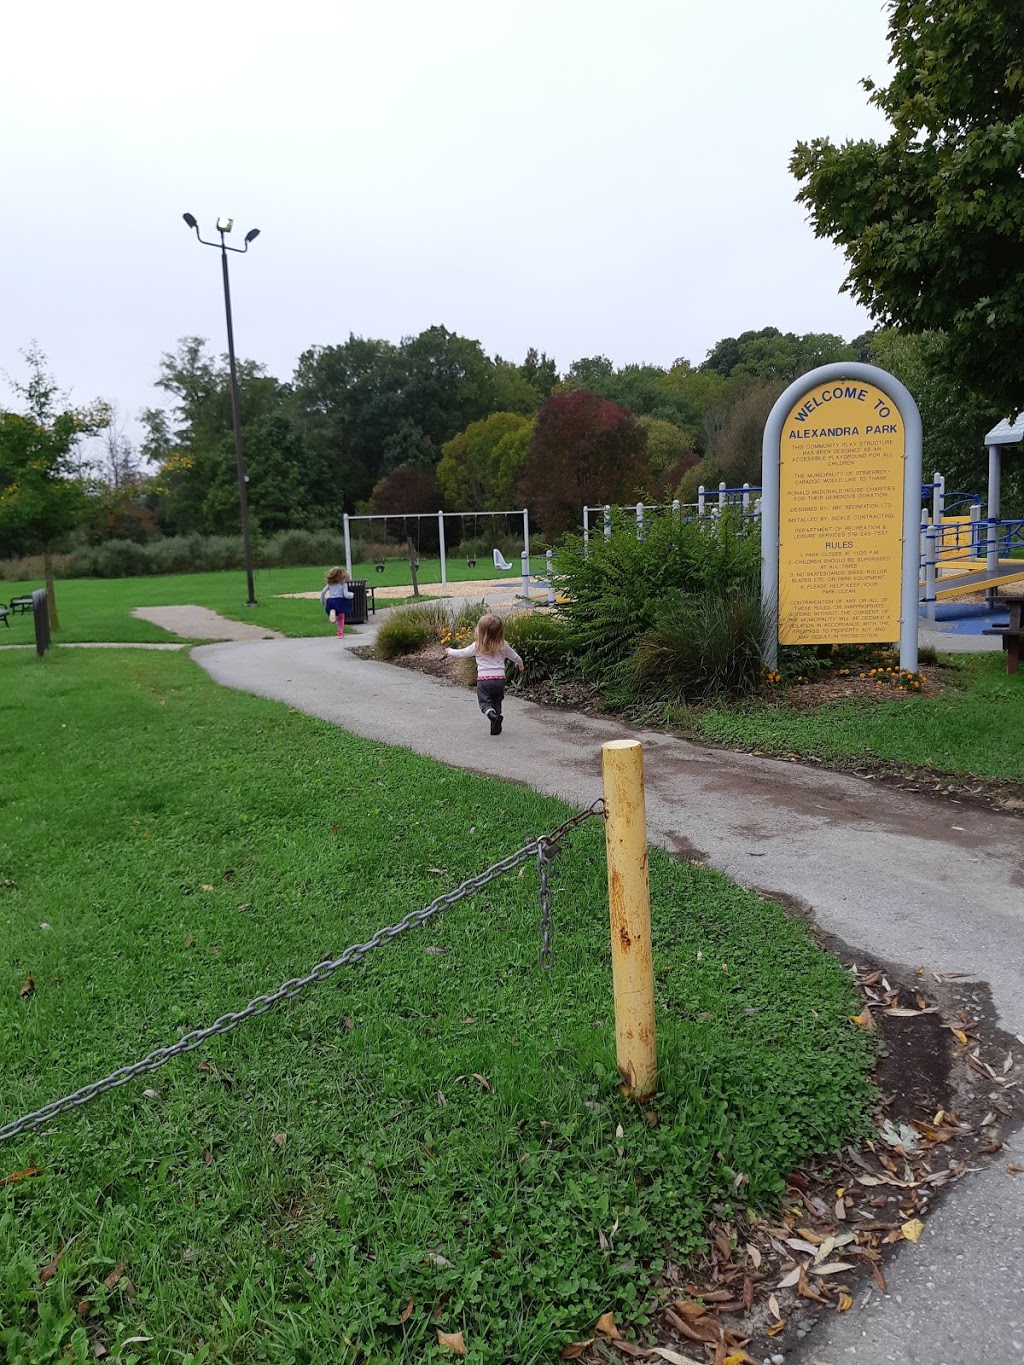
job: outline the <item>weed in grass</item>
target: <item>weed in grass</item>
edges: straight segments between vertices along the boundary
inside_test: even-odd
[[[849,1142],[865,1116],[870,1040],[848,1020],[856,1010],[851,980],[780,908],[702,869],[653,852],[650,861],[662,1086],[655,1127],[617,1094],[601,826],[592,820],[567,842],[555,870],[556,967],[550,976],[537,969],[538,917],[532,873],[507,878],[343,975],[158,1072],[2,1149],[5,1171],[40,1166],[40,1176],[0,1187],[0,1352],[13,1363],[85,1358],[94,1343],[139,1362],[329,1360],[396,1362],[440,1360],[435,1330],[463,1331],[472,1361],[547,1362],[609,1309],[643,1322],[666,1249],[682,1258],[699,1245],[712,1207],[744,1202],[770,1206],[794,1166]],[[351,736],[274,703],[219,689],[181,655],[68,651],[39,661],[19,651],[0,656],[0,724],[7,739],[0,907],[2,1114],[11,1118],[210,1020],[416,907],[565,817],[562,803]],[[28,972],[38,985],[31,998],[17,995]]]

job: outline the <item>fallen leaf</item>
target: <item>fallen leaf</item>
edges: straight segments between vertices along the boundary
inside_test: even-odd
[[[477,1080],[481,1087],[485,1092],[489,1092],[491,1088],[489,1083],[484,1076],[478,1073],[472,1073],[473,1079]]]
[[[279,1150],[284,1146],[287,1140],[287,1134],[282,1131],[274,1134],[272,1141],[274,1146]]]
[[[25,1168],[0,1178],[0,1187],[20,1181],[31,1177],[42,1172],[43,1168],[33,1167],[29,1168]]]
[[[436,867],[429,867],[425,870],[429,873],[439,875],[443,875],[443,869]]]
[[[924,1230],[924,1223],[919,1219],[915,1218],[901,1225],[901,1230],[905,1239],[915,1244],[920,1241],[921,1236]]]
[[[438,1344],[461,1356],[467,1356],[467,1349],[464,1343],[462,1331],[450,1335],[436,1328]]]
[[[201,889],[205,891],[212,891],[215,887],[211,884],[202,884]]]
[[[150,1337],[139,1335],[123,1339],[120,1344],[123,1346],[131,1344],[146,1343],[152,1340]]]
[[[142,1093],[145,1098],[155,1101],[160,1099],[158,1091],[152,1088],[146,1088]]]
[[[429,945],[423,950],[427,953],[440,956],[445,954],[446,949],[442,947],[433,945]]]
[[[769,1310],[776,1319],[781,1321],[781,1313],[776,1295],[773,1293],[769,1296],[768,1303]]]
[[[355,1027],[354,1020],[350,1017],[345,1017],[343,1020],[343,1027],[347,1030],[351,1031]]]
[[[36,988],[34,980],[31,975],[28,975],[20,989],[19,994],[21,998],[30,998],[34,993]]]
[[[784,1320],[781,1320],[769,1326],[766,1330],[766,1336],[773,1337],[785,1329],[786,1324]]]
[[[916,1009],[904,1007],[893,1007],[884,1009],[883,1013],[889,1016],[905,1018],[918,1017],[922,1014],[932,1012],[926,1010],[924,1011]]]
[[[620,1334],[616,1326],[612,1312],[607,1312],[600,1317],[595,1325],[595,1330],[600,1333],[613,1339],[620,1339]]]
[[[204,1164],[208,1165],[212,1164],[213,1157],[212,1150],[208,1147],[203,1150],[202,1157]]]
[[[94,1341],[92,1345],[92,1351],[94,1358],[101,1359],[107,1356],[108,1354],[107,1348],[99,1341]]]
[[[755,1269],[760,1267],[762,1260],[762,1254],[758,1248],[752,1244],[747,1244],[746,1251],[749,1258]]]
[[[1024,1173],[1024,1167],[1016,1163],[1010,1163],[1007,1167],[1007,1173],[1014,1175]]]
[[[846,1206],[843,1198],[838,1198],[834,1207],[835,1217],[840,1220],[845,1220],[846,1214]]]
[[[411,1297],[410,1299],[401,1312],[398,1320],[400,1324],[404,1324],[410,1316],[414,1307],[414,1301]]]
[[[596,1338],[591,1338],[583,1341],[572,1343],[564,1347],[560,1354],[560,1359],[565,1360],[571,1360],[578,1359],[593,1343]]]
[[[853,1263],[839,1262],[832,1262],[822,1265],[814,1267],[813,1273],[816,1275],[826,1275],[850,1271],[855,1268]]]
[[[647,1353],[667,1362],[671,1365],[699,1365],[692,1357],[685,1356],[669,1348],[661,1347],[654,1347]],[[729,1365],[731,1359],[733,1365],[740,1365],[744,1358],[738,1354],[725,1359],[722,1365]]]
[[[777,1288],[783,1289],[791,1287],[797,1284],[800,1276],[800,1268],[798,1267],[790,1272],[778,1283]]]
[[[853,1300],[850,1295],[845,1293],[840,1295],[837,1307],[839,1312],[844,1312],[848,1310],[852,1307]]]
[[[116,1286],[124,1273],[125,1268],[125,1263],[120,1263],[104,1280],[105,1287],[109,1290],[113,1290]]]
[[[818,1249],[812,1244],[799,1238],[787,1238],[785,1244],[793,1249],[806,1254],[815,1255]]]
[[[690,1299],[677,1300],[674,1305],[675,1311],[687,1319],[694,1320],[706,1315],[707,1309],[702,1305]]]
[[[446,1107],[447,1103],[446,1097],[442,1091],[438,1090],[436,1093],[437,1105],[442,1108]]]
[[[41,1269],[39,1273],[41,1282],[46,1283],[55,1275],[67,1248],[64,1248],[52,1261]]]
[[[429,1252],[425,1259],[439,1268],[452,1268],[453,1263],[444,1256],[436,1252]]]

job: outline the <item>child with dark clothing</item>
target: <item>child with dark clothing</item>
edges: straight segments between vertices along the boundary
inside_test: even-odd
[[[326,583],[320,594],[320,599],[330,622],[337,625],[337,638],[343,638],[346,617],[352,612],[355,597],[348,586],[349,576],[346,568],[335,566],[326,573]]]
[[[477,699],[481,710],[490,722],[490,734],[494,736],[502,733],[502,705],[505,689],[505,660],[510,659],[522,673],[524,664],[517,652],[505,641],[502,618],[492,614],[484,614],[476,624],[474,643],[460,649],[448,648],[447,655],[455,657],[475,656],[477,669]]]

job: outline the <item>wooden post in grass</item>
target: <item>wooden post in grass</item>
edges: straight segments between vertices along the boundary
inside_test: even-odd
[[[653,975],[642,745],[636,740],[606,742],[602,747],[611,940],[617,1062],[625,1095],[639,1099],[650,1097],[657,1088],[657,1073]]]
[[[412,578],[413,596],[418,598],[419,594],[417,574],[416,556],[411,535],[407,536],[406,540],[409,563]]]

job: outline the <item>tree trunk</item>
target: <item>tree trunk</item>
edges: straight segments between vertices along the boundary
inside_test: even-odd
[[[59,630],[59,623],[56,606],[52,553],[50,545],[48,541],[44,547],[44,565],[45,585],[47,594],[48,612],[48,617],[51,630]]]

